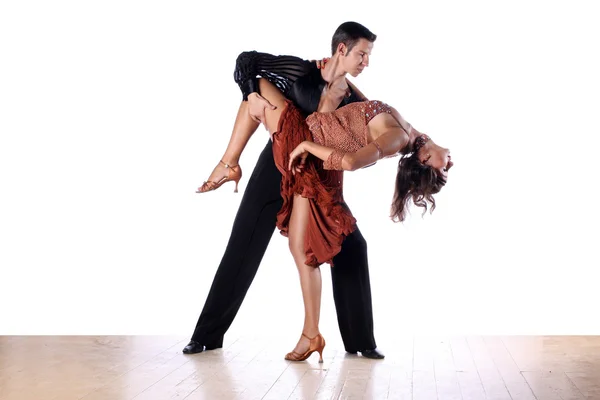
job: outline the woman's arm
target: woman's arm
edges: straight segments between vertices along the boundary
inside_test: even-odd
[[[382,158],[396,155],[404,149],[408,143],[409,138],[405,131],[399,127],[391,127],[366,146],[354,153],[348,153],[347,156],[349,158],[348,163],[352,166],[354,170],[368,166]],[[362,153],[370,149],[369,156],[373,149],[377,158],[373,161],[367,156]]]
[[[345,152],[308,141],[302,142],[290,155],[289,169],[291,170],[296,158],[307,152],[324,161],[323,165],[324,169],[329,169],[353,171],[375,163],[381,158],[395,154],[408,144],[408,137],[402,128],[398,127],[394,127],[383,133],[374,141],[355,152]]]
[[[325,169],[341,169],[350,171],[354,171],[376,163],[379,159],[396,154],[408,144],[408,137],[404,131],[398,127],[388,129],[375,140],[355,152],[340,153],[337,157],[341,157],[340,164],[341,168],[336,168],[335,160],[332,160],[331,167]]]

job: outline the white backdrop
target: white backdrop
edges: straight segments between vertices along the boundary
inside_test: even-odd
[[[209,194],[194,194],[222,155],[242,96],[232,77],[236,55],[247,49],[314,59],[330,55],[330,38],[338,24],[351,19],[362,23],[378,35],[368,69],[353,82],[370,98],[389,102],[412,124],[452,150],[455,166],[433,214],[422,218],[416,211],[405,225],[391,223],[388,216],[397,159],[387,160],[365,170],[346,174],[345,195],[368,242],[376,328],[379,335],[411,332],[452,333],[599,333],[597,278],[598,215],[597,168],[599,90],[597,38],[600,33],[590,2],[355,2],[302,1],[295,7],[288,2],[263,1],[255,7],[248,3],[209,2],[211,9],[191,1],[10,1],[0,4],[0,334],[191,334],[224,250],[242,193],[233,194],[233,183]],[[285,240],[277,231],[232,330],[260,334],[285,324],[298,330],[303,318],[296,272]],[[268,136],[261,127],[240,160],[245,175],[239,187],[242,192]],[[323,329],[336,333],[329,269],[324,267]]]

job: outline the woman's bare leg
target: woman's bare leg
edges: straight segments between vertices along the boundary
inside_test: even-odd
[[[289,223],[288,236],[290,249],[298,270],[300,280],[305,312],[304,324],[302,333],[310,338],[316,337],[319,333],[322,282],[320,269],[305,264],[306,258],[304,246],[306,232],[309,215],[309,200],[296,194],[293,200],[293,205]],[[276,132],[281,115],[285,108],[285,98],[277,88],[265,79],[260,79],[259,84],[261,95],[277,108],[273,110],[265,110],[265,124],[268,131],[272,134]],[[306,336],[301,336],[294,350],[298,354],[303,354],[309,349],[310,343]]]
[[[267,80],[263,78],[259,79],[259,85],[261,96],[268,100],[273,105],[277,108],[273,110],[269,109],[265,109],[265,126],[271,135],[276,132],[281,115],[285,108],[285,101],[286,99],[276,86],[275,86]]]
[[[260,125],[252,119],[248,112],[248,101],[242,101],[238,110],[231,137],[225,153],[221,159],[229,165],[235,166],[238,165],[240,157],[250,138]],[[259,79],[259,86],[262,96],[278,108],[274,110],[269,109],[265,110],[265,124],[271,135],[277,128],[278,121],[285,104],[285,98],[281,92],[272,84],[265,79]],[[223,164],[218,163],[209,177],[208,181],[218,182],[223,178],[228,176],[229,171]]]
[[[305,264],[306,257],[304,247],[304,241],[309,213],[309,203],[307,199],[297,195],[294,198],[292,212],[290,219],[288,235],[290,249],[293,257],[298,269],[303,297],[305,312],[304,324],[302,333],[310,338],[316,337],[319,333],[319,325],[320,315],[322,282],[320,269]],[[309,349],[310,342],[306,337],[301,336],[294,350],[298,354],[302,354]]]
[[[225,152],[221,160],[229,165],[234,166],[238,165],[240,157],[252,134],[257,130],[259,123],[255,122],[250,116],[248,112],[248,105],[247,101],[242,101],[239,108],[229,143]],[[228,176],[229,170],[224,164],[218,163],[209,177],[207,181],[218,182],[223,178]]]
[[[238,110],[231,137],[228,145],[222,160],[231,165],[237,165],[242,152],[253,133],[257,130],[259,123],[255,122],[250,116],[248,112],[248,101],[242,101]]]
[[[293,200],[293,205],[289,223],[288,235],[290,251],[298,268],[305,311],[304,325],[302,333],[310,338],[316,337],[319,333],[322,282],[320,269],[305,264],[306,258],[304,247],[305,237],[309,215],[309,200],[296,194]],[[277,88],[265,79],[260,79],[259,84],[261,95],[278,108],[265,111],[265,124],[268,131],[272,134],[276,132],[281,115],[285,108],[285,98]],[[303,354],[309,349],[310,341],[302,335],[293,351],[298,354]]]

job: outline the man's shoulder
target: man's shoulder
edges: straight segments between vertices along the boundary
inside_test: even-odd
[[[311,64],[311,61],[302,58],[294,55],[284,54],[275,54],[266,52],[262,52],[255,50],[249,51],[244,51],[240,53],[238,57],[244,58],[249,57],[281,59],[282,60],[300,63],[308,65]]]

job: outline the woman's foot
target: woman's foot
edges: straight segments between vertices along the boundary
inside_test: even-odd
[[[310,340],[308,336],[303,334],[302,334],[297,344],[293,350],[296,354],[302,354],[306,353],[309,349],[310,345]]]
[[[213,170],[208,180],[204,182],[202,186],[198,188],[197,193],[202,193],[215,190],[228,181],[234,181],[236,184],[234,192],[238,192],[238,183],[242,175],[241,167],[237,164],[231,165],[221,160]]]
[[[284,359],[291,361],[303,361],[307,359],[314,351],[318,352],[320,356],[319,362],[323,362],[322,354],[325,346],[325,340],[319,332],[312,338],[303,333],[294,350],[286,355]]]

